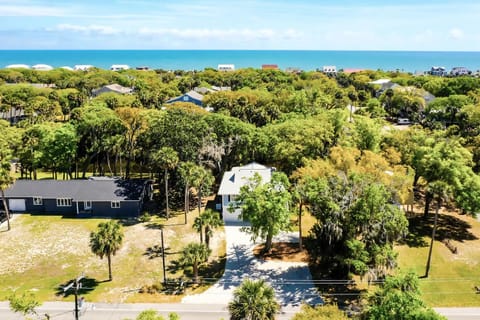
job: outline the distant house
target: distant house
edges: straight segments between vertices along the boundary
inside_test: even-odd
[[[351,74],[361,72],[366,70],[367,69],[359,68],[345,68],[344,70],[343,68],[343,73],[347,74]]]
[[[147,66],[139,66],[135,68],[136,70],[143,71],[148,71],[149,69],[149,67]]]
[[[37,65],[33,65],[32,68],[33,70],[42,71],[48,71],[53,70],[53,67],[49,65],[43,64],[35,64]]]
[[[211,88],[214,92],[225,91],[231,91],[231,87],[229,86],[212,86]]]
[[[337,67],[335,66],[323,66],[322,71],[324,73],[330,75],[335,75],[337,72]]]
[[[256,174],[260,175],[263,183],[268,183],[271,179],[272,173],[276,169],[262,165],[255,162],[253,162],[244,166],[238,167],[233,167],[231,170],[224,173],[219,189],[218,193],[221,197],[222,203],[221,202],[223,220],[226,222],[234,222],[239,221],[240,209],[233,210],[235,211],[231,213],[229,209],[230,204],[235,205],[236,198],[240,193],[240,188],[248,183],[251,178]]]
[[[285,72],[295,74],[299,74],[303,71],[300,68],[296,67],[287,67],[285,70]]]
[[[262,64],[261,68],[263,69],[261,70],[278,70],[279,68],[277,64]]]
[[[10,64],[12,65],[8,65],[4,68],[9,69],[30,69],[30,66],[25,64]]]
[[[11,107],[5,111],[0,111],[0,118],[9,122],[13,125],[22,120],[26,119],[27,117],[24,112],[23,108],[19,108]]]
[[[101,177],[84,180],[17,180],[10,188],[5,190],[8,208],[13,212],[21,212],[55,214],[62,214],[85,217],[94,216],[117,217],[137,217],[141,212],[144,201],[149,199],[151,195],[151,184],[149,180],[140,179],[128,180]]]
[[[369,82],[369,84],[380,86],[381,87],[377,89],[375,93],[375,95],[377,98],[381,96],[386,90],[391,89],[399,88],[401,86],[393,82],[389,79],[379,79],[374,81]]]
[[[473,73],[468,69],[464,67],[454,67],[450,72],[451,75],[454,76],[458,76],[469,75]]]
[[[199,106],[202,106],[202,102],[204,97],[203,95],[193,90],[179,96],[171,99],[167,101],[166,100],[166,104],[171,104],[177,102],[188,102],[193,103]]]
[[[220,71],[234,71],[235,69],[235,65],[233,64],[220,64],[217,66],[217,70]]]
[[[133,88],[129,87],[125,87],[118,84],[111,84],[99,88],[92,91],[92,96],[96,97],[97,96],[104,93],[111,92],[119,94],[130,94],[133,92]]]
[[[131,68],[127,65],[123,64],[115,64],[110,67],[110,70],[114,71],[118,71],[127,70]]]
[[[73,69],[75,71],[88,71],[90,69],[94,67],[91,65],[75,65]]]
[[[448,74],[448,73],[445,68],[446,67],[442,67],[432,66],[430,71],[428,72],[430,75],[437,76],[447,76]]]

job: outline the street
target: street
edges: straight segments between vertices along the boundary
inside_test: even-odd
[[[134,319],[142,311],[150,309],[156,310],[167,319],[169,313],[173,312],[178,314],[181,320],[210,320],[229,319],[229,314],[225,305],[211,304],[188,304],[184,303],[172,304],[147,304],[143,303],[129,304],[112,304],[100,303],[92,304],[87,302],[87,310],[80,317],[80,319],[91,320],[117,320]],[[65,302],[46,302],[41,306],[36,308],[38,315],[49,314],[51,320],[70,320],[75,319],[73,310],[74,306],[73,303]],[[23,320],[24,318],[21,314],[10,312],[9,302],[0,302],[0,319],[5,320]],[[286,309],[283,313],[278,315],[277,320],[286,320],[291,318],[299,309]]]

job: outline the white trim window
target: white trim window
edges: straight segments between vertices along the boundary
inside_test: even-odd
[[[120,201],[111,201],[111,208],[120,208]]]
[[[33,205],[35,206],[39,206],[43,205],[43,198],[41,197],[33,197]]]
[[[70,198],[58,198],[57,197],[56,202],[57,207],[67,207],[72,206],[72,199]]]
[[[84,201],[84,209],[87,210],[91,210],[92,208],[92,202],[90,201]]]

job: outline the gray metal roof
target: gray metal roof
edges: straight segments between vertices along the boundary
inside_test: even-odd
[[[139,200],[145,186],[146,180],[140,179],[131,180],[112,179],[108,180],[17,180],[9,189],[5,190],[6,197],[16,198],[41,197],[45,199],[70,198],[75,201],[114,201]]]
[[[204,96],[201,94],[193,90],[190,91],[180,96],[167,100],[166,103],[171,103],[179,101],[183,101],[183,97],[186,96],[190,97],[192,99],[200,101],[203,101]]]
[[[273,169],[257,163],[255,161],[251,163],[241,167],[233,167],[231,170],[224,173],[219,189],[218,194],[221,195],[236,195],[240,194],[240,188],[249,182],[249,180],[257,173],[261,176],[263,184],[270,182]]]

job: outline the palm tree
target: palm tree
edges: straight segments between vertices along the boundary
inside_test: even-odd
[[[179,166],[179,172],[181,176],[185,186],[184,191],[184,221],[186,225],[187,223],[187,215],[190,209],[190,201],[189,197],[190,191],[190,186],[192,181],[192,177],[195,169],[196,167],[195,163],[191,162],[182,162]]]
[[[207,246],[207,248],[210,248],[210,239],[213,235],[213,229],[215,229],[223,225],[223,221],[220,217],[220,215],[218,212],[211,209],[207,209],[198,217],[202,219],[202,224],[204,228],[205,239],[205,243]]]
[[[201,218],[201,214],[197,217],[196,217],[192,226],[192,227],[195,231],[199,233],[200,237],[200,243],[203,243],[203,219]]]
[[[208,260],[209,255],[211,254],[211,250],[204,244],[194,243],[190,243],[182,250],[180,259],[180,263],[185,266],[192,266],[193,270],[194,282],[198,284],[198,269],[201,264]]]
[[[168,189],[169,191],[168,184],[168,170],[173,170],[177,165],[179,160],[177,152],[173,148],[169,147],[162,147],[161,149],[155,152],[152,156],[152,160],[156,166],[164,170],[165,193],[166,209],[166,216],[169,220],[169,206]]]
[[[111,260],[112,255],[115,255],[117,251],[121,246],[124,235],[120,224],[115,221],[111,220],[108,222],[103,222],[99,224],[96,232],[91,232],[90,237],[90,246],[93,253],[103,259],[104,256],[106,256],[108,261],[109,277],[109,281],[112,281]]]
[[[214,182],[214,178],[210,170],[206,169],[202,166],[198,166],[196,170],[195,169],[192,175],[191,185],[197,189],[198,199],[198,211],[200,215],[201,210],[202,200],[202,196],[204,191],[209,189],[213,183]]]
[[[228,307],[232,320],[239,320],[243,319],[254,320],[267,320],[274,319],[276,313],[280,310],[280,306],[276,300],[274,289],[263,280],[253,280],[247,279],[242,282],[241,286],[234,291],[233,297],[233,301],[229,303]]]

